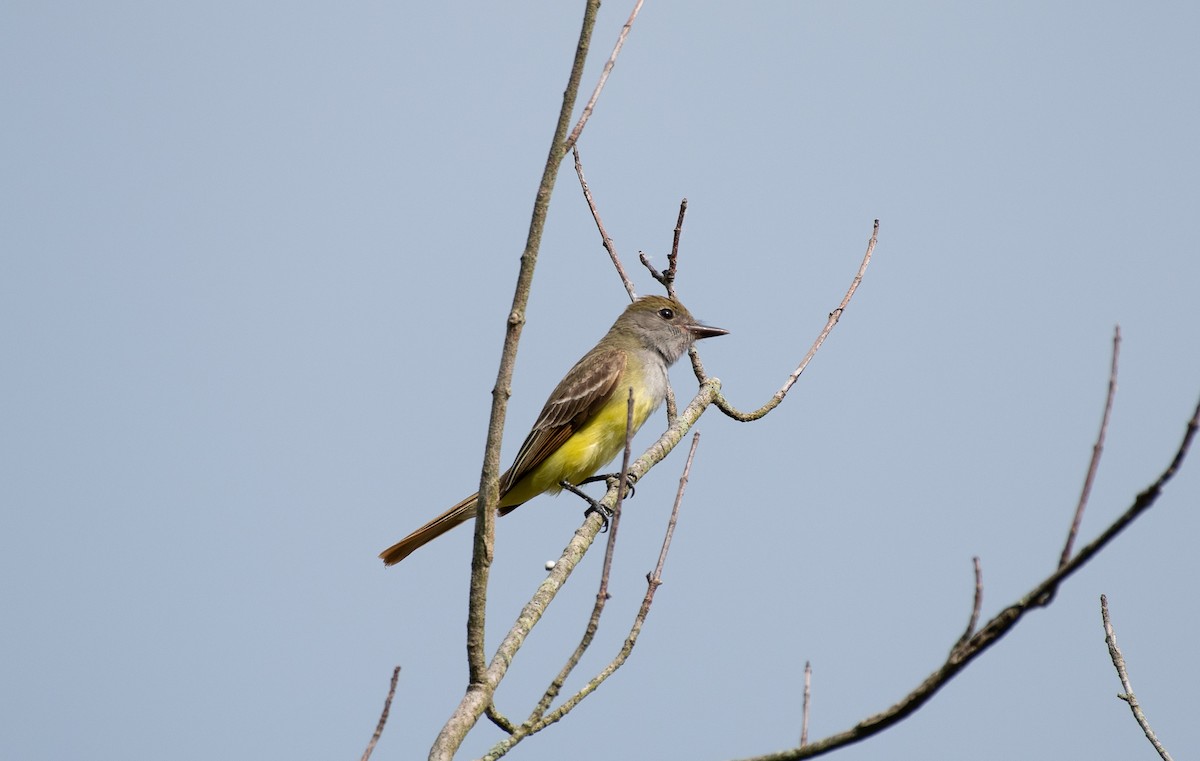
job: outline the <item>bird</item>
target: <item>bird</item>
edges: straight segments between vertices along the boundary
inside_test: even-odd
[[[625,309],[602,339],[570,369],[552,392],[509,468],[499,477],[499,514],[504,516],[537,495],[562,491],[562,481],[576,486],[594,474],[624,449],[630,389],[633,395],[632,429],[635,433],[664,400],[668,387],[668,370],[697,340],[729,334],[727,330],[698,323],[676,298],[654,295],[637,298]],[[422,546],[477,515],[478,492],[465,498],[379,554],[386,566],[394,565]]]

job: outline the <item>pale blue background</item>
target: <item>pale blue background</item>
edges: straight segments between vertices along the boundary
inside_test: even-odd
[[[465,688],[464,627],[470,532],[463,528],[387,571],[375,553],[475,488],[502,332],[533,197],[576,39],[582,3],[6,3],[0,11],[0,352],[0,586],[0,757],[11,759],[357,758],[373,729],[394,663],[406,669],[377,759],[419,759]],[[1091,538],[1166,466],[1200,393],[1197,5],[1189,2],[768,2],[746,5],[651,0],[644,9],[580,147],[604,218],[643,293],[656,290],[635,262],[639,248],[664,262],[680,197],[689,197],[679,289],[696,314],[733,332],[702,347],[707,366],[741,407],[760,405],[798,361],[849,283],[876,216],[883,221],[877,257],[850,311],[781,410],[751,426],[709,414],[664,584],[631,662],[565,722],[520,746],[514,759],[727,758],[785,748],[797,741],[803,661],[814,662],[813,738],[841,730],[893,703],[938,666],[968,618],[973,554],[983,557],[986,616],[1022,595],[1054,566],[1099,422],[1114,323],[1125,332],[1119,398],[1082,541]],[[1129,715],[1103,643],[1097,598],[1107,592],[1139,697],[1176,759],[1200,752],[1195,710],[1200,451],[1155,509],[919,714],[839,758],[1148,758],[1152,752]],[[568,168],[555,195],[514,383],[506,459],[560,376],[626,303]],[[499,524],[489,632],[495,641],[580,521],[580,505],[567,497],[535,501]],[[642,484],[626,516],[608,616],[579,679],[597,670],[620,646],[651,569],[683,458],[682,449]],[[519,718],[579,639],[602,553],[595,551],[516,661],[498,702]],[[605,4],[585,85],[589,90],[632,4]],[[499,734],[481,725],[461,756],[481,753]]]

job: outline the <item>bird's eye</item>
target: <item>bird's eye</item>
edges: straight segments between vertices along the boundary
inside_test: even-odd
[[[667,308],[663,308],[658,311],[658,313],[661,317],[666,320],[670,320],[674,319],[675,315],[674,309]]]

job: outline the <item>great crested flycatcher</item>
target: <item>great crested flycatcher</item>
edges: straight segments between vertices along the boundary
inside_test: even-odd
[[[667,395],[668,369],[698,339],[722,335],[729,331],[699,324],[679,301],[658,295],[638,298],[621,314],[605,336],[573,366],[551,394],[510,468],[499,479],[499,514],[503,516],[539,494],[560,492],[562,480],[575,485],[591,476],[623,450],[626,434],[629,389],[633,389],[633,428],[636,432]],[[416,549],[476,515],[478,494],[472,494],[380,554],[386,565],[396,564]]]

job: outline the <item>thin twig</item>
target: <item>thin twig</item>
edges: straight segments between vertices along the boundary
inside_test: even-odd
[[[667,422],[668,426],[673,425],[678,413],[677,403],[672,386],[668,383],[666,391],[665,402],[665,411],[667,418]]]
[[[648,577],[648,582],[656,587],[662,583],[662,571],[669,551],[682,501],[689,479],[693,461],[700,438],[700,432],[694,432],[692,442],[679,483],[668,524],[656,566],[652,577]],[[649,602],[646,607],[648,613]]]
[[[1127,671],[1123,655],[1117,644],[1114,630],[1111,623],[1106,596],[1100,595],[1103,627],[1106,635],[1105,639],[1111,659],[1117,671],[1124,693],[1116,695],[1119,699],[1124,700],[1129,706],[1136,720],[1147,738],[1164,761],[1172,761],[1171,757],[1150,726],[1134,694]]]
[[[573,148],[592,113],[602,90],[615,64],[618,55],[631,30],[633,24],[642,7],[644,0],[638,0],[622,30],[611,54],[603,69],[595,88],[576,125],[563,145],[564,156],[566,151]]]
[[[674,231],[671,251],[668,256],[668,269],[664,276],[666,280],[665,284],[670,297],[675,298],[674,282],[677,272],[677,263],[682,227],[688,204],[687,198],[682,198],[676,224]]]
[[[666,284],[666,280],[664,274],[656,269],[651,263],[647,254],[643,251],[639,250],[638,254],[639,260],[643,266],[647,269],[652,278],[661,284]]]
[[[1118,324],[1114,330],[1110,371],[1106,399],[1099,432],[1093,450],[1078,503],[1060,559],[1059,566],[1065,565],[1070,558],[1074,544],[1091,491],[1103,450],[1104,443],[1116,393],[1121,337],[1120,328]]]
[[[1023,597],[997,614],[960,647],[952,648],[946,661],[905,697],[885,710],[862,720],[852,728],[827,737],[806,746],[754,757],[743,761],[793,761],[819,756],[839,748],[862,741],[889,728],[915,712],[932,698],[938,691],[1006,634],[1030,611],[1047,605],[1052,591],[1084,565],[1157,501],[1166,485],[1179,469],[1200,426],[1200,404],[1197,404],[1172,461],[1153,483],[1137,495],[1132,505],[1097,537],[1072,557],[1066,565],[1058,568]]]
[[[401,666],[397,665],[394,669],[391,677],[390,686],[375,730],[362,756],[361,761],[368,761],[373,752],[377,743],[380,738],[388,718],[392,701],[396,692]]]
[[[583,173],[578,147],[574,145],[572,149],[575,169],[582,191],[602,239],[602,243],[614,265],[631,300],[636,300],[637,296],[634,285],[626,273],[616,251],[614,242],[607,233],[592,195]]]
[[[502,713],[498,709],[493,701],[485,708],[485,715],[492,723],[503,731],[511,734],[517,731],[517,726]]]
[[[839,320],[862,280],[876,246],[880,220],[875,220],[864,258],[847,292],[839,306],[829,314],[826,324],[801,362],[783,385],[766,404],[752,412],[743,412],[735,408],[722,396],[716,400],[716,405],[729,417],[742,422],[748,422],[760,419],[781,403],[784,397],[800,376]],[[698,355],[691,353],[693,365],[698,377],[705,377],[703,367],[699,362]]]
[[[983,594],[982,575],[980,558],[976,555],[973,559],[974,581],[974,590],[972,611],[967,625],[963,633],[954,646],[955,649],[962,647],[974,634],[980,618]]]
[[[803,701],[802,706],[802,723],[800,739],[800,747],[804,747],[808,742],[808,736],[810,712],[811,686],[811,682],[812,670],[810,661],[806,661],[804,671]]]

